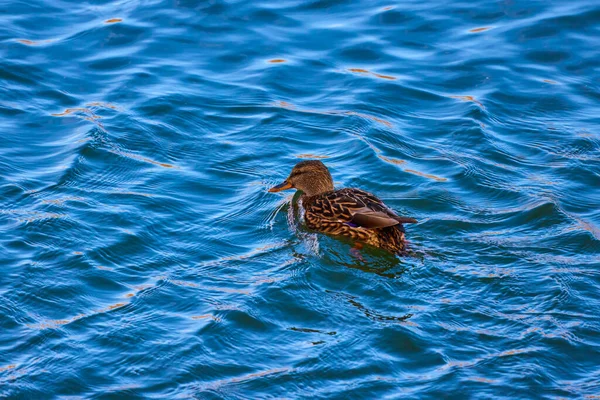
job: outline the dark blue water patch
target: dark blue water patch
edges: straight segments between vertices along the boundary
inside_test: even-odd
[[[596,42],[600,15],[596,2],[427,2],[379,3],[370,1],[194,2],[99,3],[41,2],[7,4],[0,33],[0,230],[0,263],[4,268],[0,286],[0,398],[36,398],[77,396],[97,398],[142,397],[260,398],[267,397],[372,398],[421,397],[591,398],[598,396],[600,248],[600,148]],[[399,258],[373,248],[351,253],[352,242],[309,232],[298,214],[297,195],[266,192],[287,177],[295,162],[318,158],[330,168],[336,187],[353,186],[375,193],[400,214],[416,218],[419,223],[405,225],[409,256]]]

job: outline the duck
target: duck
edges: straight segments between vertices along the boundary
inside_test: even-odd
[[[408,217],[399,216],[374,195],[361,189],[353,188],[347,188],[335,189],[332,177],[327,167],[320,160],[306,160],[297,163],[287,178],[280,184],[270,188],[269,192],[279,192],[284,190],[295,189],[302,192],[300,200],[304,210],[304,219],[307,227],[312,230],[334,236],[340,236],[349,238],[355,241],[355,248],[360,249],[364,243],[399,255],[405,254],[406,250],[405,230],[403,224],[416,223],[416,219]]]

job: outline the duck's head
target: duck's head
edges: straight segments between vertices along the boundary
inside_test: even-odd
[[[321,161],[315,160],[309,160],[297,163],[292,170],[288,178],[280,184],[270,189],[269,192],[278,192],[283,190],[292,189],[301,190],[307,196],[314,196],[325,192],[334,190],[333,180],[330,173],[325,165]]]

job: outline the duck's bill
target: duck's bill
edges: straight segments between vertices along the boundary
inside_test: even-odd
[[[277,192],[289,189],[293,188],[292,187],[291,183],[284,181],[284,182],[280,184],[269,189],[269,192]]]

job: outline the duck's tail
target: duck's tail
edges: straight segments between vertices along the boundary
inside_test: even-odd
[[[404,230],[402,224],[398,224],[390,227],[382,228],[380,238],[380,247],[393,253],[398,254],[403,254],[406,249],[406,242]]]

